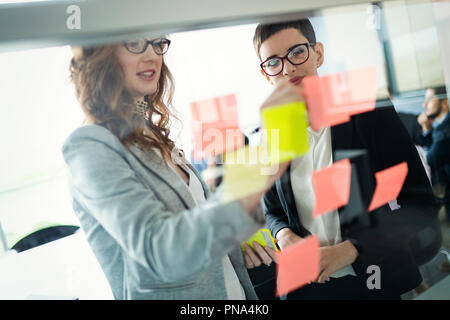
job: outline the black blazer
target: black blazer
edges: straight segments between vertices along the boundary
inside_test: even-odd
[[[370,224],[357,222],[340,227],[343,240],[351,240],[360,254],[352,266],[359,276],[368,277],[367,266],[376,265],[380,266],[382,288],[388,286],[395,292],[401,294],[418,286],[423,281],[417,266],[429,260],[437,254],[441,244],[440,226],[437,218],[438,208],[427,177],[419,156],[406,130],[393,107],[382,107],[370,112],[354,116],[348,122],[331,128],[333,159],[337,150],[366,149],[368,154],[370,175],[361,187],[361,192],[366,199],[371,199],[376,185],[374,174],[378,171],[385,169],[404,161],[408,164],[408,175],[397,201],[401,209],[393,211],[387,205],[367,214],[370,219]],[[288,227],[303,238],[311,233],[304,228],[299,218],[291,185],[289,168],[267,193],[263,201],[268,227],[274,236],[280,229]]]

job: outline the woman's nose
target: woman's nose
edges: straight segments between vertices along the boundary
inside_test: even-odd
[[[143,58],[146,60],[154,59],[157,58],[158,55],[155,52],[151,44],[149,44],[145,51],[143,53]]]
[[[296,70],[296,69],[295,65],[291,64],[287,59],[284,61],[283,74],[284,75],[288,75]]]

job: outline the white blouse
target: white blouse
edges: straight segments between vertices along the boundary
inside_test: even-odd
[[[330,128],[324,128],[319,131],[315,131],[308,126],[309,152],[303,156],[295,159],[291,162],[291,183],[299,218],[303,226],[312,234],[318,237],[321,246],[328,246],[337,244],[342,242],[339,217],[337,209],[313,218],[312,213],[314,208],[315,196],[312,181],[312,172],[333,165],[332,156],[331,133]],[[337,278],[349,274],[356,275],[351,265],[332,273],[331,277]]]

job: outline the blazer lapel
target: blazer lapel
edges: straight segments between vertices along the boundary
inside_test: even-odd
[[[297,209],[295,198],[292,187],[291,180],[291,166],[289,165],[287,169],[280,178],[276,180],[275,184],[278,196],[281,204],[286,214],[289,218],[291,225],[290,225],[300,237],[305,237],[312,234],[308,230],[304,228],[300,221]]]
[[[198,171],[188,162],[185,162],[186,166],[188,166],[190,170],[194,173],[201,183],[202,186],[204,191],[205,197],[205,199],[209,198],[211,196],[211,192]]]
[[[165,165],[162,159],[153,151],[144,152],[139,148],[135,146],[130,146],[130,150],[140,162],[144,166],[149,170],[156,176],[158,177],[172,189],[176,192],[181,200],[187,208],[192,208],[196,206],[195,200],[193,198],[188,187],[175,171]]]

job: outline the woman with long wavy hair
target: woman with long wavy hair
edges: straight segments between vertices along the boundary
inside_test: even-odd
[[[264,217],[259,209],[261,197],[287,166],[282,165],[277,173],[271,176],[265,190],[223,205],[216,196],[212,196],[199,174],[185,159],[170,137],[170,111],[173,88],[172,76],[162,57],[170,45],[170,40],[163,38],[141,39],[97,47],[73,47],[74,54],[70,66],[71,76],[76,89],[76,94],[86,117],[86,123],[70,134],[63,145],[63,155],[69,169],[74,210],[93,250],[109,282],[115,299],[256,299],[239,245],[263,225]],[[269,98],[270,104],[298,98],[297,93],[292,92],[274,92]],[[268,256],[268,251],[261,254],[262,259]]]

